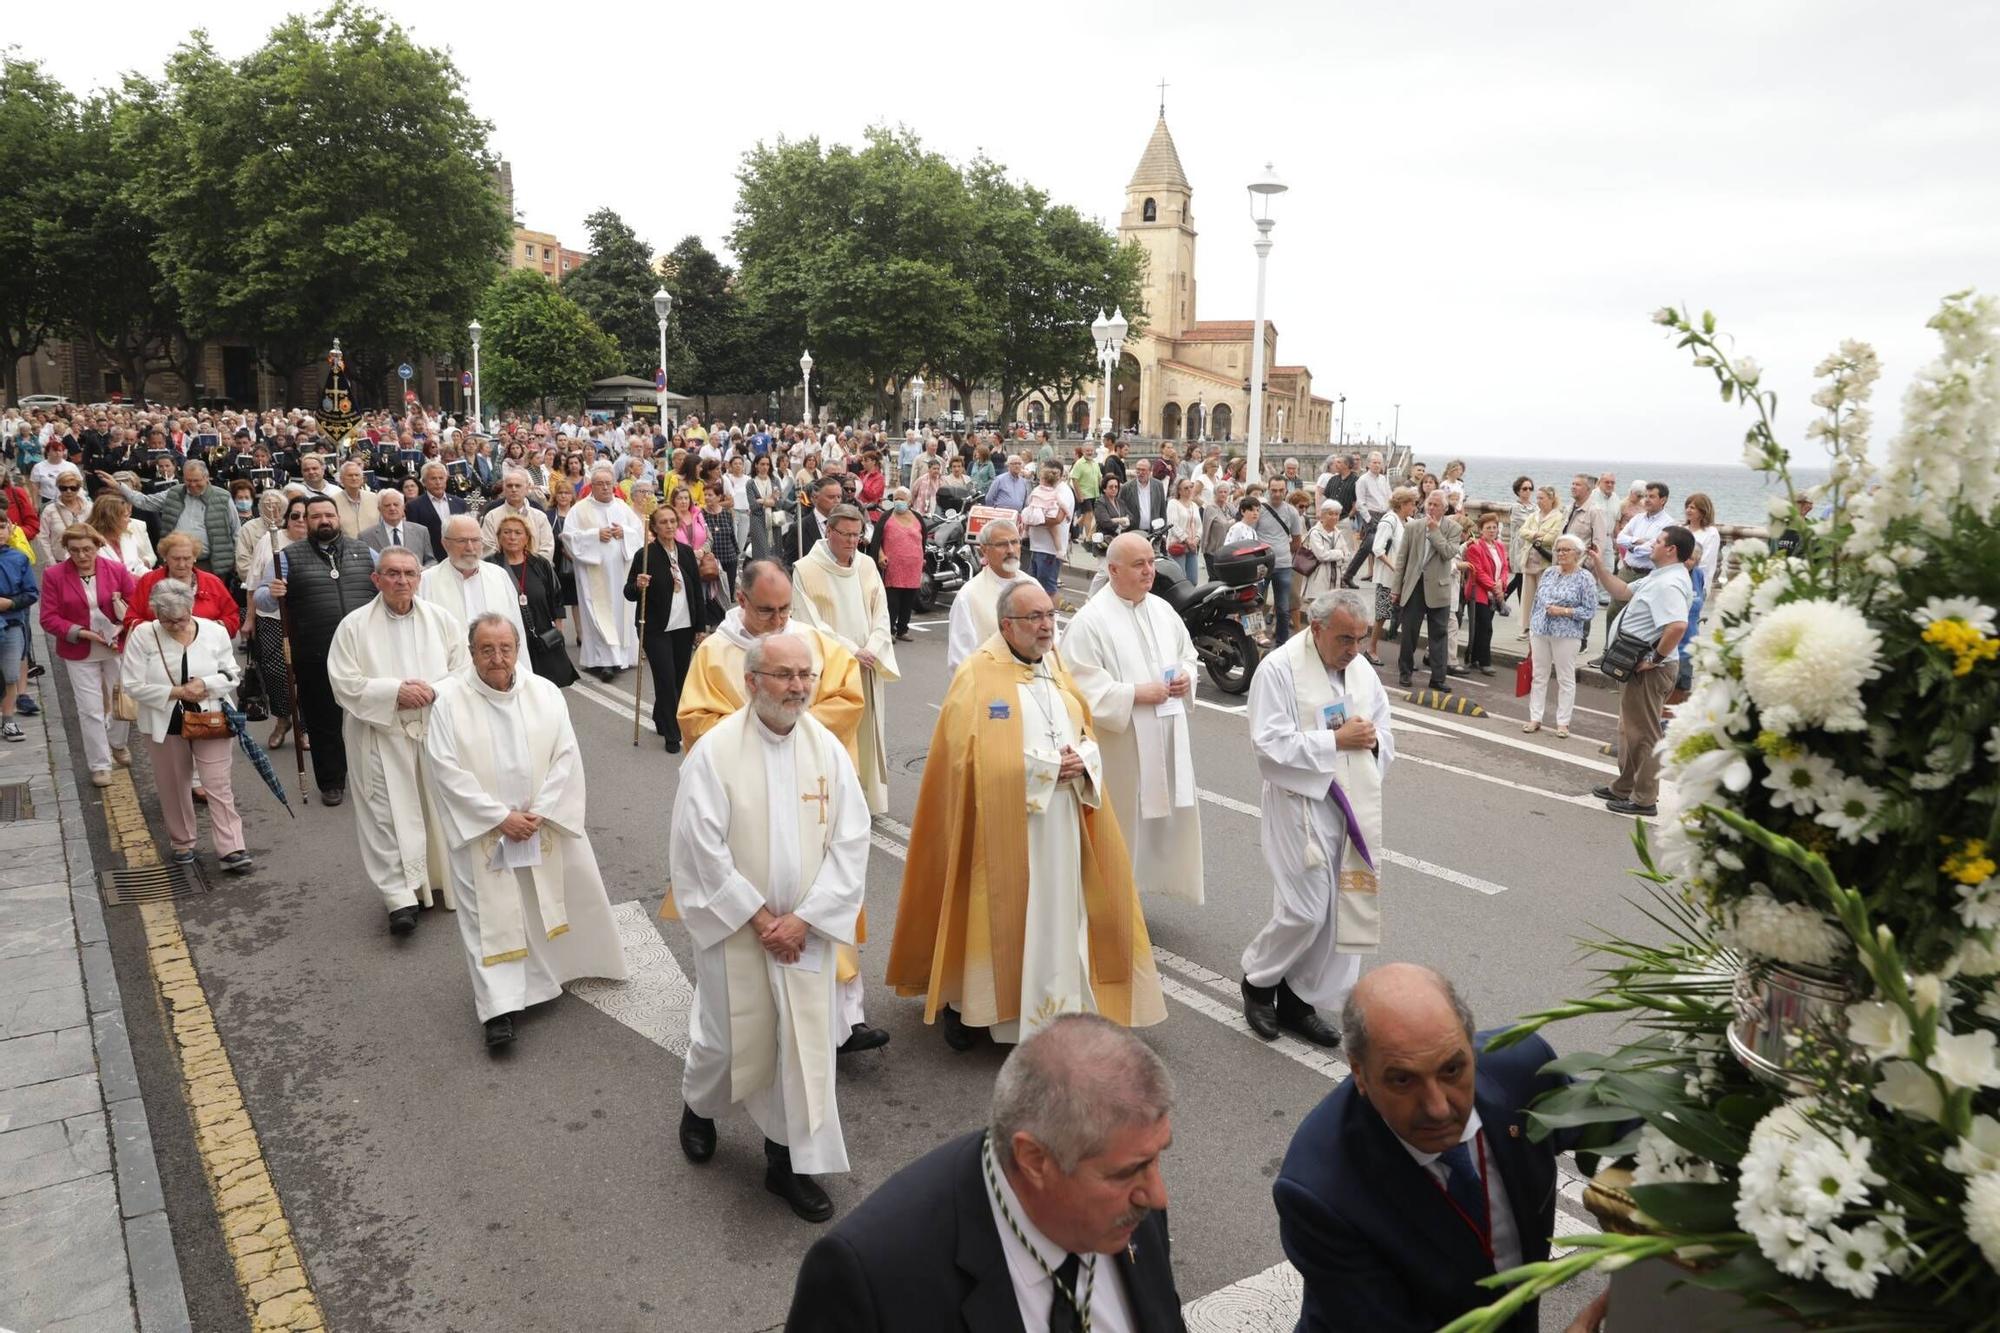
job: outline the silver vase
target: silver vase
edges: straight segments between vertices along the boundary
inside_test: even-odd
[[[1746,965],[1737,973],[1732,995],[1735,1018],[1728,1030],[1729,1046],[1740,1064],[1759,1080],[1794,1093],[1809,1091],[1808,1085],[1795,1075],[1799,1040],[1811,1037],[1845,1046],[1845,1009],[1860,997],[1841,975],[1817,968],[1763,961]]]

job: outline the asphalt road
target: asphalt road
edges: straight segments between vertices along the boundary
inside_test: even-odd
[[[330,1327],[339,1330],[768,1330],[782,1324],[798,1259],[819,1233],[762,1190],[759,1136],[744,1115],[723,1119],[717,1159],[691,1167],[675,1143],[689,940],[678,924],[653,922],[666,874],[668,827],[678,765],[647,727],[633,747],[630,672],[611,688],[586,678],[568,696],[587,762],[592,838],[644,981],[591,1003],[570,994],[527,1015],[516,1047],[497,1060],[484,1052],[454,921],[432,911],[408,940],[392,939],[375,892],[359,881],[351,807],[304,806],[289,820],[240,764],[237,784],[259,870],[181,903],[183,927]],[[1573,944],[1595,924],[1627,926],[1631,826],[1580,795],[1607,777],[1596,743],[1611,736],[1613,697],[1585,689],[1572,740],[1525,736],[1506,672],[1466,686],[1495,716],[1477,721],[1397,705],[1399,762],[1387,782],[1384,960],[1419,960],[1454,976],[1485,1026],[1584,990],[1590,977]],[[1257,848],[1257,782],[1238,700],[1214,693],[1206,679],[1194,719],[1209,901],[1202,908],[1148,901],[1148,919],[1170,994],[1168,1021],[1145,1032],[1177,1076],[1181,1097],[1167,1166],[1179,1288],[1202,1329],[1290,1327],[1270,1183],[1297,1121],[1330,1089],[1341,1068],[1289,1039],[1268,1047],[1243,1028],[1235,996],[1239,951],[1265,918],[1270,889]],[[824,1181],[843,1213],[906,1161],[981,1122],[1000,1051],[955,1054],[879,981],[896,910],[903,844],[945,679],[942,614],[899,649],[904,679],[891,690],[892,804],[869,865],[868,1017],[895,1035],[888,1050],[843,1061],[838,1088],[854,1171]],[[190,1296],[206,1330],[231,1327],[241,1307],[184,1131],[168,1124],[161,1156]],[[152,1031],[133,1033],[149,1092],[170,1076]],[[1609,1023],[1574,1022],[1549,1034],[1562,1050],[1604,1042]],[[133,931],[113,926],[121,970],[144,974]],[[1545,1301],[1544,1326],[1560,1329],[1582,1298]]]

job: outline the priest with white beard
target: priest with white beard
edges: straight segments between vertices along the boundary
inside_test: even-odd
[[[1359,651],[1372,623],[1372,610],[1351,590],[1319,595],[1307,608],[1308,628],[1264,660],[1253,679],[1249,700],[1250,735],[1262,777],[1262,848],[1274,882],[1274,913],[1242,954],[1245,1017],[1257,1035],[1272,1041],[1282,1029],[1323,1047],[1338,1045],[1340,1034],[1316,1013],[1316,1006],[1339,1008],[1359,976],[1362,955],[1375,952],[1380,941],[1379,871],[1383,856],[1382,779],[1394,755],[1389,702],[1376,673]]]
[[[828,517],[825,537],[794,565],[795,605],[803,622],[828,632],[853,655],[861,670],[863,705],[857,760],[859,777],[872,815],[888,811],[888,769],[886,731],[886,685],[899,678],[891,633],[886,591],[874,560],[856,557],[866,520],[860,508],[844,504],[835,507]]]
[[[563,694],[552,682],[518,666],[523,646],[519,625],[493,610],[474,616],[469,633],[470,667],[440,685],[425,741],[435,813],[445,844],[461,936],[489,1051],[515,1040],[514,1015],[558,996],[564,983],[583,976],[625,980],[625,962],[585,820],[585,778],[582,760]]]
[[[1108,585],[1091,597],[1072,619],[1064,639],[1063,660],[1089,708],[1102,752],[1105,785],[1132,860],[1137,888],[1200,906],[1204,897],[1201,827],[1189,721],[1198,657],[1181,617],[1151,592],[1156,554],[1148,538],[1129,532],[1112,540],[1107,551]]]
[[[575,564],[581,642],[581,667],[607,682],[636,663],[638,639],[633,606],[622,596],[628,568],[644,541],[644,527],[637,514],[615,492],[615,471],[609,463],[599,463],[590,470],[590,493],[575,503],[567,518],[561,540]]]
[[[443,844],[430,808],[422,752],[436,686],[468,663],[465,637],[446,612],[415,597],[421,573],[415,552],[404,546],[381,551],[372,577],[378,596],[341,619],[327,652],[326,667],[332,694],[342,713],[342,734],[349,766],[349,786],[357,795],[355,814],[363,871],[388,908],[391,933],[410,934],[417,925],[418,905],[432,906],[434,889],[442,891],[445,907],[453,908]]]
[[[500,567],[486,562],[481,555],[482,536],[478,520],[465,513],[448,517],[441,527],[445,558],[424,571],[418,586],[418,598],[446,611],[463,634],[481,614],[496,613],[512,624],[525,641],[525,627],[520,613],[527,597]]]
[[[998,630],[996,606],[1000,592],[1009,585],[1034,579],[1020,569],[1021,542],[1017,525],[1008,519],[986,521],[977,537],[984,567],[955,595],[949,615],[946,666],[952,673]]]
[[[807,1222],[824,1222],[834,1207],[813,1176],[849,1169],[834,1091],[839,1007],[836,995],[834,946],[853,943],[864,894],[871,816],[842,743],[810,716],[813,662],[803,639],[776,633],[756,640],[746,652],[743,688],[750,704],[722,721],[693,746],[683,767],[673,810],[670,861],[677,904],[696,945],[696,992],[685,1068],[679,1142],[691,1161],[704,1164],[716,1150],[716,1116],[739,1102],[765,1136],[766,1186]]]

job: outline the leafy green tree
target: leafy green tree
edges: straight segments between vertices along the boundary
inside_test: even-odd
[[[583,310],[560,289],[532,270],[508,272],[492,284],[481,301],[477,316],[482,326],[482,390],[487,403],[499,408],[535,406],[546,414],[551,400],[570,406],[582,403],[592,382],[620,372],[620,352],[615,339],[597,327]]]
[[[0,52],[0,182],[0,289],[0,374],[9,403],[18,399],[18,360],[36,350],[61,324],[63,278],[50,254],[49,239],[60,227],[50,215],[54,194],[72,166],[78,131],[76,102],[60,83],[43,73],[38,63]]]
[[[273,369],[288,371],[340,338],[364,401],[382,390],[389,367],[404,356],[456,349],[479,294],[489,285],[512,236],[494,187],[488,123],[472,115],[458,70],[444,51],[418,46],[401,27],[375,11],[340,0],[319,16],[283,19],[260,48],[236,63],[222,60],[199,30],[169,61],[159,99],[163,120],[147,137],[139,191],[160,231],[155,256],[193,334],[249,336]]]
[[[662,280],[652,267],[651,249],[614,210],[602,208],[587,217],[585,225],[590,237],[591,257],[563,280],[563,292],[618,342],[621,372],[651,380],[658,363],[658,323],[652,300]]]

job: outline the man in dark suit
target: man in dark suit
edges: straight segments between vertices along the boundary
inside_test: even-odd
[[[843,475],[828,474],[821,477],[809,493],[809,504],[799,510],[799,528],[784,543],[786,557],[793,564],[812,550],[824,536],[833,508],[846,502]]]
[[[1125,489],[1122,497],[1126,508],[1135,518],[1134,531],[1150,532],[1155,519],[1165,520],[1167,493],[1163,484],[1154,474],[1154,466],[1149,460],[1141,459],[1134,464],[1133,480]]]
[[[431,553],[442,551],[442,525],[447,517],[468,512],[467,504],[463,499],[447,493],[447,470],[442,463],[428,462],[422,466],[420,480],[423,491],[408,504],[408,517],[423,527],[428,534]]]
[[[379,523],[363,531],[361,539],[368,548],[377,553],[398,546],[407,547],[417,555],[421,566],[429,566],[437,560],[436,549],[430,543],[429,531],[422,525],[407,518],[405,502],[400,491],[385,488],[379,495]]]
[[[1367,974],[1350,993],[1341,1024],[1353,1074],[1306,1117],[1293,1139],[1273,1190],[1284,1251],[1305,1281],[1300,1333],[1348,1329],[1379,1333],[1417,1333],[1437,1328],[1502,1294],[1475,1284],[1494,1272],[1548,1259],[1556,1202],[1556,1154],[1574,1145],[1574,1131],[1531,1142],[1525,1110],[1538,1095],[1567,1081],[1538,1071],[1555,1056],[1540,1036],[1485,1054],[1470,1013],[1446,979],[1428,968],[1396,963]],[[1531,1302],[1505,1326],[1514,1333],[1535,1333],[1538,1308]],[[1590,1327],[1596,1306],[1572,1327]]]
[[[901,1170],[808,1251],[798,1275],[786,1333],[1033,1333],[1123,1326],[1137,1333],[1186,1333],[1172,1271],[1160,1157],[1171,1141],[1172,1080],[1157,1055],[1131,1032],[1093,1014],[1061,1015],[1011,1052],[995,1084],[990,1129],[956,1138]]]

